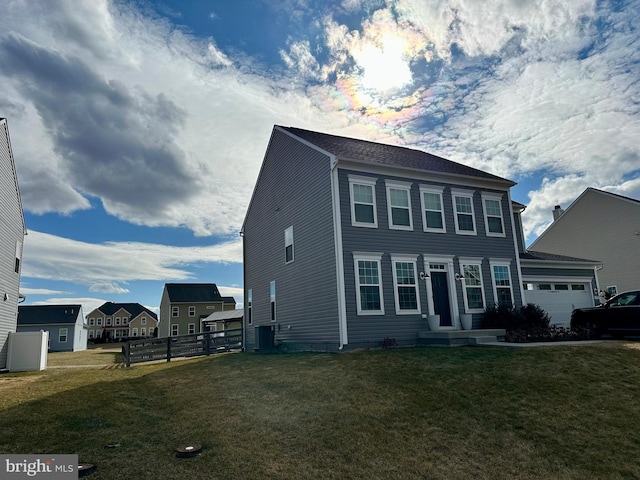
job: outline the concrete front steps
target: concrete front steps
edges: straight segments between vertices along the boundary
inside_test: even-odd
[[[488,329],[466,330],[452,330],[424,331],[418,331],[418,344],[429,346],[454,346],[477,345],[485,345],[504,341],[506,333],[504,329]]]

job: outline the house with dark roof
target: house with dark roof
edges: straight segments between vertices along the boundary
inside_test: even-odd
[[[18,311],[17,332],[30,332],[47,331],[49,335],[49,351],[79,351],[87,349],[87,327],[85,323],[81,305],[77,304],[67,305],[49,305],[27,306],[20,305]]]
[[[123,303],[105,302],[104,304],[90,312],[87,316],[88,334],[89,341],[96,341],[106,339],[118,341],[123,339],[153,337],[157,335],[157,330],[159,321],[157,316],[154,312],[138,303]]]
[[[549,254],[570,255],[598,260],[601,266],[598,272],[601,292],[607,296],[626,291],[640,289],[639,273],[640,269],[640,200],[593,188],[587,188],[564,210],[559,204],[553,211],[553,221],[545,231],[531,244],[530,249]]]
[[[556,258],[554,262],[526,250],[520,215],[526,206],[510,200],[513,181],[419,150],[281,126],[274,127],[242,228],[244,260],[244,302],[245,348],[251,352],[272,339],[285,350],[340,350],[379,345],[387,340],[403,346],[421,343],[431,329],[453,336],[464,327],[478,330],[486,307],[503,304],[518,307],[528,302],[521,261],[527,263],[526,272],[531,283],[544,277],[566,281],[573,273],[589,294],[595,282],[593,263]]]
[[[215,283],[167,283],[164,287],[160,307],[160,315],[159,336],[164,337],[198,333],[202,332],[202,320],[215,312],[219,312],[236,309],[236,302],[233,297],[221,295]]]
[[[6,368],[7,362],[8,343],[9,333],[16,331],[18,304],[21,298],[19,293],[23,240],[27,232],[24,219],[16,171],[6,118],[0,118],[0,369]]]

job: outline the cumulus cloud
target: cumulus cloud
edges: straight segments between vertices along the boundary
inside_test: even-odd
[[[60,237],[31,230],[25,240],[23,256],[25,260],[22,270],[23,277],[67,281],[92,287],[91,291],[97,291],[105,293],[125,293],[119,283],[140,280],[175,281],[183,280],[188,281],[192,276],[187,267],[197,264],[217,263],[224,264],[242,262],[242,248],[240,239],[221,243],[208,247],[176,247],[136,242],[109,242],[101,244],[92,244]]]

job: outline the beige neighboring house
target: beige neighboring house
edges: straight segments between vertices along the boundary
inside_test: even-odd
[[[599,286],[600,290],[611,294],[640,289],[640,201],[635,199],[588,187],[566,210],[556,205],[553,215],[554,221],[531,245],[529,249],[541,252],[600,260],[602,266],[598,271]]]
[[[236,309],[236,300],[232,297],[222,297],[215,283],[167,283],[164,288],[160,306],[160,315],[159,336],[164,337],[200,333],[202,328],[202,320],[213,313]]]
[[[7,364],[8,341],[9,333],[16,331],[18,311],[18,304],[22,298],[19,293],[21,265],[24,237],[27,233],[23,213],[14,160],[9,135],[7,120],[0,117],[0,370],[5,369]]]
[[[156,330],[158,326],[158,319],[156,314],[138,303],[119,303],[107,302],[87,314],[88,336],[89,341],[93,341],[97,339],[107,338],[111,340],[119,340],[131,338],[143,338],[156,336]]]

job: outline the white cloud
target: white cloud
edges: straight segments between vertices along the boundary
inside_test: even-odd
[[[98,282],[94,283],[89,287],[89,291],[92,292],[108,293],[121,294],[129,293],[129,290],[120,286],[117,282]]]
[[[20,289],[20,293],[24,295],[57,295],[68,294],[71,292],[50,289],[38,288],[32,288],[21,286]]]
[[[240,239],[225,242],[207,247],[176,247],[134,242],[111,242],[100,244],[92,244],[73,240],[31,230],[25,239],[23,258],[22,276],[26,278],[35,278],[73,282],[89,286],[112,284],[112,291],[105,293],[123,293],[115,282],[128,282],[138,280],[151,280],[164,281],[189,280],[191,274],[186,267],[204,263],[242,263],[242,248]],[[95,288],[91,291],[106,291]]]

